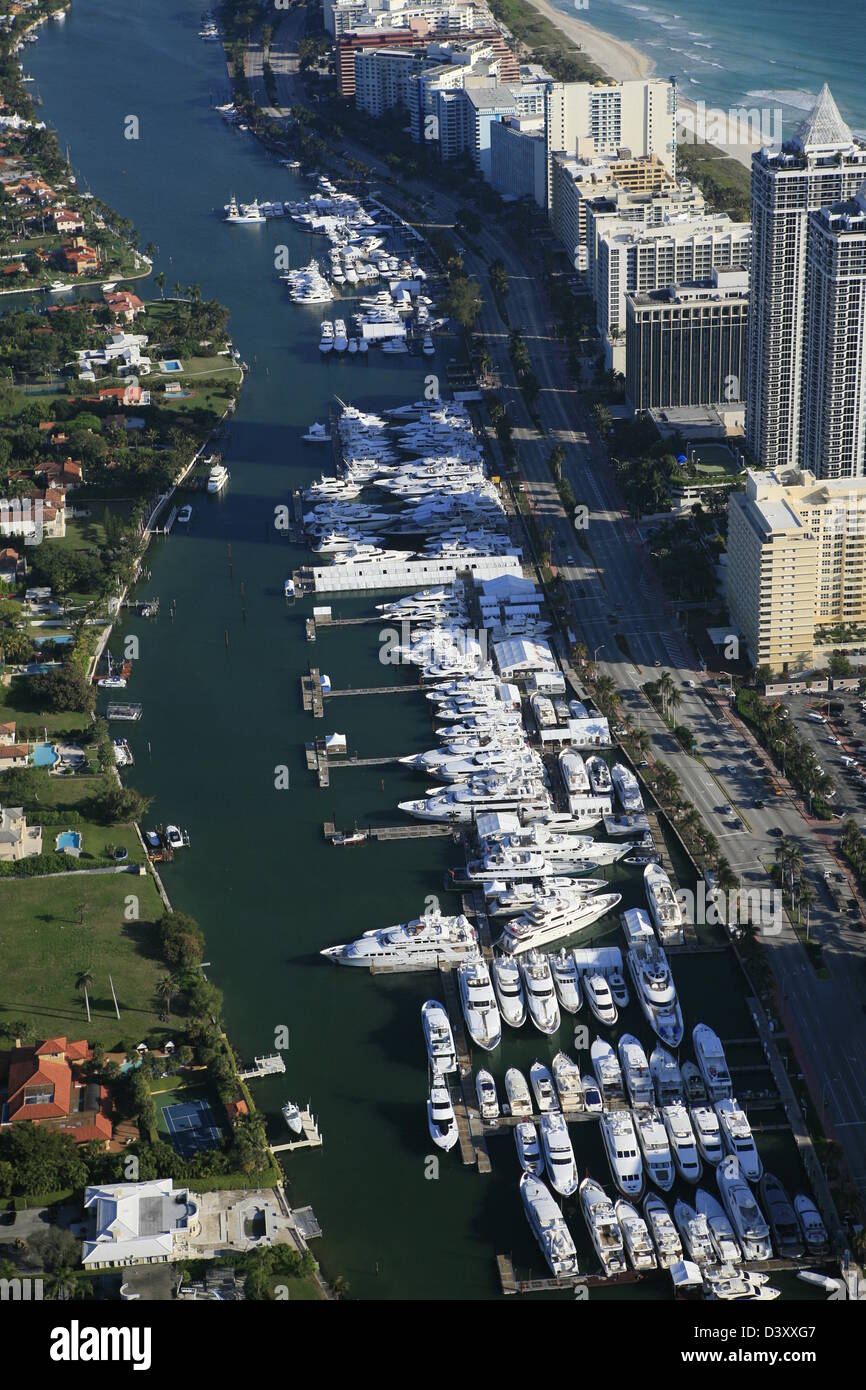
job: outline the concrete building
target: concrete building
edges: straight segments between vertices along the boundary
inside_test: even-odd
[[[671,285],[710,278],[715,268],[748,269],[751,229],[748,223],[734,223],[725,213],[712,216],[686,218],[680,222],[658,226],[635,227],[615,222],[598,239],[594,287],[598,328],[605,342],[608,365],[621,372],[625,372],[626,295],[628,291],[646,292]]]
[[[708,405],[739,400],[744,376],[748,318],[748,271],[714,269],[708,279],[643,292],[631,291],[626,294],[626,401],[635,411]]]
[[[729,501],[727,588],[730,617],[744,635],[754,665],[768,664],[774,673],[807,668],[815,663],[815,648],[821,646],[821,629],[843,624],[857,628],[866,625],[866,585],[863,578],[866,559],[866,478],[819,480],[808,470],[780,469],[747,472],[745,492],[732,494]]]
[[[494,190],[506,198],[532,197],[537,204],[543,208],[546,190],[546,160],[543,117],[513,115],[494,124],[490,131],[490,183]]]
[[[389,29],[393,28],[414,29],[431,34],[457,34],[464,33],[478,26],[480,21],[492,26],[492,18],[486,7],[471,0],[323,0],[323,21],[326,29],[336,40],[349,31],[359,27]]]
[[[833,253],[829,230],[818,215],[824,209],[854,200],[866,176],[866,143],[855,139],[825,85],[812,111],[781,151],[763,148],[752,157],[751,213],[754,231],[751,272],[751,304],[747,396],[747,436],[751,453],[766,468],[800,463],[805,459],[804,409],[810,375],[819,392],[820,409],[853,422],[854,405],[848,373],[835,385],[817,365],[813,372],[806,358],[820,330],[811,313],[826,316],[819,354],[827,351],[828,322],[836,313],[830,301],[842,292],[831,288],[832,271],[820,291],[816,286],[817,261]],[[840,450],[841,428],[835,425],[824,435],[813,426],[809,458],[820,471],[854,471],[854,430],[849,431],[850,448]],[[847,315],[846,292],[837,300],[840,315]],[[837,248],[840,258],[849,242],[845,235]],[[811,418],[816,420],[817,400]]]
[[[866,473],[866,180],[854,199],[814,213],[811,218],[806,270],[806,315],[808,326],[805,355],[802,440],[803,465],[822,478],[855,477]]]
[[[413,19],[400,26],[359,25],[342,33],[336,42],[335,53],[337,85],[340,96],[350,100],[355,94],[355,55],[358,50],[395,48],[425,51],[431,43],[439,42],[448,43],[447,35],[439,36],[424,19]],[[479,11],[476,16],[478,27],[459,31],[453,37],[462,47],[481,41],[489,46],[499,63],[499,76],[502,81],[519,81],[519,63],[489,15]]]
[[[492,178],[492,161],[491,150],[492,132],[497,125],[514,117],[536,119],[543,126],[545,91],[545,81],[527,80],[513,84],[479,87],[467,81],[464,97],[468,105],[467,120],[469,151],[480,174],[489,183]]]
[[[88,1269],[170,1261],[179,1257],[178,1248],[196,1231],[198,1206],[188,1189],[175,1189],[172,1178],[142,1182],[111,1184],[85,1188],[84,1212],[90,1223],[90,1232],[83,1244],[82,1262]]]
[[[469,148],[470,133],[469,110],[463,95],[465,86],[494,88],[498,85],[501,74],[500,60],[489,43],[480,40],[470,43],[444,46],[431,55],[439,59],[411,75],[408,88],[408,101],[411,136],[418,143],[428,142],[438,146],[440,157],[445,160],[454,158]]]
[[[12,862],[42,854],[42,828],[38,826],[28,826],[24,812],[22,807],[10,808],[0,807],[0,861]],[[3,767],[28,765],[29,757],[25,756],[23,761],[10,755],[10,750],[17,750],[21,745],[10,744],[5,746],[6,756],[3,760]]]
[[[656,79],[612,83],[551,83],[546,94],[546,139],[549,166],[555,153],[576,154],[579,141],[592,140],[595,155],[613,155],[625,147],[633,156],[658,155],[670,175],[676,175],[676,129],[677,90],[675,82]],[[552,171],[549,167],[548,201],[550,205]]]
[[[355,84],[355,104],[357,109],[375,118],[379,118],[394,107],[408,108],[408,86],[410,74],[423,68],[426,61],[423,50],[395,47],[382,49],[374,48],[356,50],[354,54]]]

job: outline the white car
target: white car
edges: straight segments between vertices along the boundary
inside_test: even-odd
[[[692,679],[686,679],[683,683],[685,688],[690,689],[697,689],[697,683]]]

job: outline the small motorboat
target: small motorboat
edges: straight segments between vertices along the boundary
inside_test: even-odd
[[[321,443],[330,442],[332,437],[326,425],[317,422],[313,422],[302,436],[303,442],[316,443]]]
[[[186,525],[190,522],[192,515],[192,505],[186,504],[179,511],[176,519],[178,524]]]
[[[539,1177],[544,1173],[544,1162],[540,1147],[536,1126],[530,1121],[522,1121],[514,1127],[515,1143],[519,1161],[523,1170]]]
[[[476,1079],[476,1094],[479,1106],[479,1110],[482,1120],[488,1123],[493,1123],[499,1120],[500,1114],[500,1108],[494,1079],[489,1071],[483,1069],[478,1072]]]
[[[167,825],[164,834],[165,844],[172,850],[176,850],[184,847],[184,840],[180,829],[174,825]]]
[[[284,582],[284,596],[287,598],[295,598],[295,582],[291,579],[286,579]]]
[[[283,1117],[290,1130],[295,1134],[300,1135],[303,1131],[303,1121],[300,1109],[297,1104],[291,1101],[287,1101],[281,1108]]]
[[[331,837],[331,844],[338,846],[350,846],[359,844],[365,842],[367,838],[367,833],[357,830],[350,833],[338,832]]]
[[[101,688],[116,689],[124,689],[127,685],[126,679],[122,677],[109,676],[101,678],[97,681],[97,685]]]

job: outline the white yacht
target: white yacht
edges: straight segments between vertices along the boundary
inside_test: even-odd
[[[491,967],[492,982],[502,1017],[511,1027],[521,1027],[526,1020],[526,1005],[519,965],[515,959],[504,955],[495,955]]]
[[[571,748],[566,748],[560,753],[558,758],[560,773],[567,793],[571,796],[590,794],[590,781],[584,761],[580,754]]]
[[[739,1263],[742,1258],[742,1252],[730,1222],[723,1208],[717,1199],[704,1189],[698,1188],[695,1197],[695,1203],[698,1214],[704,1216],[708,1224],[710,1235],[718,1260],[722,1263]]]
[[[722,1140],[726,1151],[736,1159],[743,1176],[752,1182],[756,1182],[762,1177],[763,1167],[747,1117],[735,1097],[714,1103],[713,1107],[719,1122]]]
[[[529,1087],[523,1074],[516,1068],[512,1067],[507,1070],[504,1084],[511,1116],[531,1118],[533,1111],[532,1100]]]
[[[542,1150],[547,1171],[554,1189],[560,1196],[567,1197],[573,1195],[578,1186],[578,1172],[574,1153],[565,1118],[558,1112],[542,1114],[540,1125]]]
[[[443,1075],[457,1070],[456,1050],[450,1023],[445,1007],[439,1001],[427,1000],[422,1007],[422,1022],[430,1067],[435,1074]]]
[[[400,809],[417,818],[436,821],[463,823],[471,822],[478,811],[516,811],[520,809],[543,809],[549,805],[549,795],[541,783],[535,779],[506,777],[499,774],[479,774],[468,781],[426,798],[398,803]]]
[[[656,1107],[640,1109],[634,1112],[634,1120],[638,1139],[649,1179],[663,1191],[668,1191],[672,1188],[676,1174],[667,1133],[661,1114]]]
[[[541,1062],[535,1060],[530,1069],[530,1082],[536,1101],[537,1112],[541,1114],[550,1113],[559,1110],[559,1102],[551,1073]]]
[[[604,1100],[594,1075],[586,1074],[581,1077],[581,1084],[583,1089],[586,1114],[600,1115],[604,1109]]]
[[[681,1177],[687,1182],[698,1183],[702,1173],[702,1166],[688,1112],[682,1102],[678,1101],[661,1107],[662,1118],[668,1135],[676,1168]]]
[[[334,347],[334,326],[332,322],[324,319],[321,323],[321,334],[319,344],[319,351],[322,353],[330,353]]]
[[[661,942],[681,940],[684,922],[681,909],[668,876],[659,863],[649,863],[644,870],[644,884],[650,911]]]
[[[638,1198],[642,1195],[644,1185],[643,1164],[631,1112],[627,1110],[606,1110],[600,1118],[601,1134],[614,1183],[623,1196]]]
[[[581,1113],[585,1107],[584,1091],[578,1065],[565,1053],[560,1050],[552,1060],[552,1071],[561,1106],[563,1111]]]
[[[487,964],[480,956],[474,961],[458,966],[458,985],[462,1008],[470,1036],[477,1045],[487,1051],[493,1050],[500,1044],[502,1023]]]
[[[729,1172],[724,1161],[716,1170],[716,1179],[724,1207],[747,1261],[761,1261],[773,1257],[768,1225],[745,1179],[741,1176]]]
[[[657,1262],[654,1247],[647,1224],[634,1205],[620,1198],[615,1205],[615,1214],[623,1236],[626,1253],[635,1271],[639,1272],[657,1268]]]
[[[714,1166],[720,1162],[724,1155],[724,1149],[718,1116],[713,1109],[705,1105],[690,1107],[689,1113],[701,1158]]]
[[[226,467],[221,463],[217,463],[212,466],[209,473],[207,485],[207,493],[216,494],[221,492],[227,484],[229,477],[229,473]]]
[[[529,1173],[537,1177],[542,1177],[544,1170],[544,1162],[539,1143],[536,1127],[531,1121],[522,1121],[514,1127],[515,1143],[519,1162],[524,1172]]]
[[[768,1276],[728,1264],[710,1267],[703,1271],[704,1297],[711,1301],[772,1301],[780,1296],[780,1291],[767,1283]]]
[[[572,954],[562,948],[559,952],[549,956],[550,963],[558,1000],[562,1009],[571,1014],[578,1013],[582,1003],[578,970]]]
[[[630,1102],[633,1108],[653,1106],[654,1102],[653,1084],[647,1057],[639,1041],[634,1035],[627,1033],[620,1038],[617,1050]]]
[[[596,971],[589,971],[582,976],[584,998],[595,1018],[605,1026],[612,1027],[617,1023],[618,1011],[614,1002],[609,982],[604,975]]]
[[[826,1227],[813,1200],[805,1194],[799,1194],[794,1197],[793,1205],[804,1239],[808,1255],[823,1255],[829,1251],[829,1240]]]
[[[621,1102],[625,1100],[625,1092],[621,1068],[612,1047],[601,1038],[596,1038],[591,1045],[590,1053],[592,1066],[606,1107],[613,1102]]]
[[[682,1245],[674,1223],[664,1202],[655,1193],[648,1193],[643,1202],[644,1215],[650,1230],[657,1253],[660,1268],[669,1268],[683,1257]]]
[[[299,1135],[303,1132],[303,1118],[299,1107],[295,1102],[287,1101],[281,1108],[281,1112],[286,1123],[289,1128],[294,1134]]]
[[[597,755],[586,757],[585,764],[592,792],[596,795],[609,795],[612,789],[612,782],[609,768],[604,759]]]
[[[192,517],[192,506],[186,503],[180,510],[177,515],[177,520],[178,524],[189,524]]]
[[[624,764],[615,764],[611,770],[611,778],[615,792],[624,812],[628,814],[644,812],[644,805],[639,784],[633,773]]]
[[[346,351],[348,344],[348,339],[345,321],[337,318],[334,322],[334,332],[333,347],[335,352],[342,353]]]
[[[497,881],[485,883],[485,911],[491,920],[514,916],[533,907],[565,902],[592,895],[607,886],[604,879],[587,879],[573,880],[564,876],[555,876],[539,882],[528,880],[516,880],[512,882]]]
[[[557,1031],[560,1025],[560,1014],[548,959],[537,950],[532,950],[520,959],[520,968],[529,1015],[534,1025],[544,1034],[551,1035]]]
[[[458,1127],[449,1091],[447,1085],[440,1075],[434,1075],[427,1103],[428,1126],[431,1137],[436,1145],[446,1150],[452,1149],[458,1140]]]
[[[457,966],[480,957],[476,931],[464,915],[444,916],[439,911],[432,911],[424,916],[396,926],[368,932],[354,942],[321,950],[320,955],[338,964],[373,969],[381,967],[413,969],[423,966],[436,970],[442,962]]]
[[[224,208],[224,221],[234,224],[246,224],[263,223],[266,219],[259,207],[257,200],[250,204],[239,205],[233,193]]]
[[[626,955],[626,964],[634,985],[637,1001],[654,1032],[666,1046],[677,1049],[683,1038],[683,1018],[669,965],[663,949],[657,942],[645,914],[639,909],[631,909],[624,914],[623,923],[629,945]]]
[[[614,1207],[601,1185],[591,1178],[585,1178],[579,1185],[579,1200],[592,1243],[601,1262],[604,1275],[609,1276],[624,1272],[626,1267],[623,1236],[617,1220]]]
[[[683,1088],[681,1072],[673,1055],[659,1044],[653,1051],[650,1057],[650,1069],[654,1084],[658,1104],[662,1106],[683,1100]]]
[[[706,1024],[697,1024],[693,1031],[692,1038],[695,1055],[711,1102],[727,1099],[733,1097],[733,1087],[722,1043],[716,1034]]]
[[[573,1240],[558,1206],[544,1184],[531,1173],[524,1172],[520,1180],[520,1192],[527,1218],[554,1278],[564,1278],[578,1274],[577,1256]]]
[[[476,1095],[478,1102],[481,1119],[488,1123],[497,1122],[500,1116],[500,1108],[494,1078],[486,1069],[480,1069],[476,1077]]]
[[[696,1264],[702,1266],[712,1262],[716,1257],[708,1222],[706,1216],[701,1215],[690,1205],[679,1198],[674,1205],[674,1221],[681,1238],[686,1256]]]

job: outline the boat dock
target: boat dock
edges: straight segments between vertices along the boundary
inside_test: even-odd
[[[411,693],[418,694],[420,690],[419,684],[406,684],[398,685],[389,685],[377,687],[330,689],[323,691],[323,697],[330,699],[339,697],[358,696],[374,696]]]
[[[570,1277],[534,1279],[519,1279],[510,1256],[498,1254],[496,1258],[502,1293],[507,1296],[523,1293],[550,1292],[573,1289],[637,1283],[644,1277],[632,1270],[628,1270],[617,1276],[585,1275],[579,1273]]]
[[[107,720],[113,720],[130,722],[140,720],[143,711],[141,704],[128,704],[112,703],[107,706],[106,715]]]
[[[479,1173],[490,1173],[491,1166],[484,1135],[484,1130],[474,1105],[474,1090],[472,1076],[472,1065],[452,967],[449,962],[441,962],[439,968],[445,1004],[451,1022],[458,1062],[459,1086],[450,1086],[457,1126],[462,1160],[465,1166],[477,1165]]]
[[[267,1056],[255,1057],[252,1067],[238,1071],[239,1077],[244,1080],[258,1079],[265,1076],[285,1073],[286,1069],[283,1057],[277,1053]]]
[[[312,1114],[309,1103],[307,1107],[300,1112],[303,1128],[303,1138],[299,1138],[276,1145],[271,1145],[271,1149],[274,1154],[293,1151],[305,1148],[321,1148],[323,1144],[323,1137],[318,1127],[318,1122]]]
[[[382,841],[423,838],[439,837],[454,834],[454,827],[435,822],[379,827],[370,827],[363,832],[367,838]],[[323,832],[325,840],[332,840],[340,832],[332,821],[323,823]]]
[[[319,669],[311,666],[308,676],[301,676],[301,685],[302,705],[305,712],[312,712],[314,718],[324,718],[324,709],[322,695],[321,679]]]

